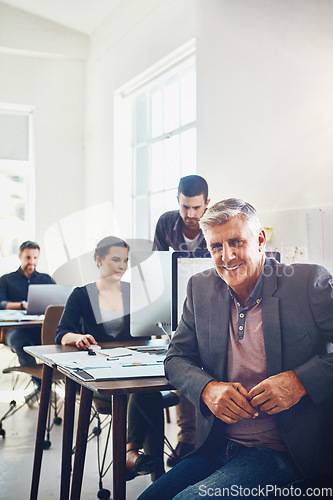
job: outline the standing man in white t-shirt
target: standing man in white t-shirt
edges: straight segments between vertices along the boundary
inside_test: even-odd
[[[177,197],[179,205],[179,210],[171,211],[167,212],[160,216],[156,227],[154,239],[154,250],[167,251],[171,248],[180,251],[191,251],[207,249],[205,238],[199,226],[199,221],[204,214],[209,204],[208,193],[208,186],[205,179],[197,175],[190,175],[180,179]],[[178,443],[174,453],[167,459],[167,465],[172,467],[178,463],[182,457],[191,452],[194,448],[196,437],[196,414],[193,405],[183,396],[178,392],[180,399],[180,403],[176,406],[177,422],[180,429],[178,435]]]

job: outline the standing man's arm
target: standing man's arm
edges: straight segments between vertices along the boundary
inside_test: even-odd
[[[166,229],[164,226],[162,217],[160,217],[157,223],[155,233],[153,246],[153,250],[164,251],[168,251],[169,249],[169,245],[167,241],[166,240]]]

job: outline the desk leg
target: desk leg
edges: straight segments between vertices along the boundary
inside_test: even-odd
[[[71,500],[80,500],[83,474],[88,433],[91,409],[92,399],[93,395],[92,391],[82,386],[80,396],[80,404],[79,415],[76,439],[75,455],[73,472],[71,494]]]
[[[43,448],[48,410],[51,388],[53,368],[44,364],[43,369],[42,381],[38,419],[35,447],[35,451],[33,469],[32,482],[31,486],[30,499],[33,500],[37,499],[43,451]]]
[[[76,384],[73,380],[66,376],[65,400],[64,417],[63,431],[62,454],[61,481],[60,500],[68,500],[69,496],[71,468],[71,461],[73,437],[74,418],[75,410]]]
[[[127,394],[121,395],[112,395],[112,424],[113,446],[113,499],[121,500],[125,500],[126,496],[126,454],[125,450],[126,446],[126,424],[127,402]]]

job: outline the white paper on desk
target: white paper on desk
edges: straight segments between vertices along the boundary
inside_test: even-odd
[[[98,351],[98,354],[95,355],[89,355],[87,350],[81,350],[64,353],[54,353],[46,356],[57,365],[60,365],[69,368],[83,368],[81,369],[92,367],[109,367],[111,360],[119,356],[131,356],[132,352],[126,349],[120,348],[111,350],[112,349]],[[110,356],[110,360],[107,356],[100,354],[102,352]]]
[[[108,366],[110,362],[106,361],[108,359],[101,356],[90,356],[87,351],[77,351],[79,352],[57,353],[51,354],[47,354],[47,358],[54,362],[56,365],[61,366],[68,368],[79,368],[84,369],[90,367],[98,367]]]
[[[24,314],[21,318],[20,320],[23,321],[30,321],[39,320],[43,320],[45,319],[45,315],[32,315]]]
[[[140,378],[147,377],[164,376],[164,366],[162,362],[158,364],[154,364],[147,366],[142,366],[124,367],[119,364],[115,365],[113,363],[111,367],[105,368],[87,369],[83,371],[91,377],[90,380],[102,381],[102,380],[125,379]],[[75,372],[76,376],[77,376],[83,380],[88,380],[85,377]]]
[[[124,348],[116,348],[112,349],[104,349],[100,352],[107,353],[109,357],[99,354],[91,356],[85,351],[49,354],[47,357],[57,365],[65,367],[82,380],[105,380],[160,376],[164,376],[164,367],[163,363],[165,355],[157,354],[140,353]]]
[[[46,356],[57,365],[73,370],[81,369],[90,374],[95,380],[99,380],[113,378],[132,378],[148,376],[153,376],[156,371],[156,376],[164,376],[164,370],[163,363],[165,355],[158,354],[154,355],[132,351],[126,348],[115,348],[111,349],[103,349],[95,355],[89,355],[87,351],[82,351],[62,353],[53,353]]]
[[[1,310],[0,313],[0,321],[23,321],[40,320],[44,319],[45,315],[27,315],[24,311],[16,310]]]
[[[83,380],[105,380],[122,379],[159,376],[164,376],[164,366],[163,362],[165,356],[157,355],[145,355],[136,354],[132,356],[121,358],[117,360],[109,361],[109,365],[105,366],[86,367],[83,369],[70,369],[75,375]]]

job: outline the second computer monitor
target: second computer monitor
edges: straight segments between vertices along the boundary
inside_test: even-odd
[[[195,251],[196,252],[182,251],[177,251],[172,254],[172,332],[176,330],[182,314],[183,306],[186,296],[187,285],[189,278],[195,274],[203,271],[210,272],[214,272],[213,265],[213,261],[210,254],[207,250]]]

